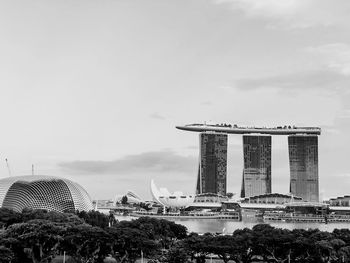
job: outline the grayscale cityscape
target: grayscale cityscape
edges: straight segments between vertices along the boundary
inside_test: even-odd
[[[350,152],[350,1],[342,0],[133,0],[78,0],[70,1],[48,0],[5,0],[0,3],[0,113],[2,124],[0,140],[0,263],[136,263],[257,263],[350,262],[350,169],[348,163]]]

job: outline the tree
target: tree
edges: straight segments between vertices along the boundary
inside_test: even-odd
[[[71,256],[78,262],[102,262],[105,257],[112,253],[111,249],[113,241],[111,236],[101,228],[92,226],[87,224],[80,224],[82,225],[71,226],[67,228],[63,236],[64,239],[60,246],[60,250],[65,252]]]
[[[206,249],[209,253],[214,254],[215,254],[226,263],[230,261],[232,259],[231,254],[231,253],[235,248],[235,244],[233,236],[225,235],[223,236],[211,236],[207,237],[204,241],[206,245]]]
[[[307,262],[312,259],[311,258],[312,256],[315,252],[313,244],[310,241],[310,232],[306,230],[302,229],[295,229],[291,231],[291,232],[294,239],[292,246],[291,258],[292,262]]]
[[[118,221],[116,219],[113,212],[110,212],[109,216],[108,217],[108,224],[109,226],[113,226],[117,224]]]
[[[230,199],[235,195],[233,193],[229,192],[225,195]]]
[[[291,256],[292,244],[294,239],[290,231],[286,229],[278,229],[266,224],[261,224],[253,227],[254,236],[252,240],[254,245],[252,247],[254,254],[261,256],[266,262],[272,261],[278,263],[286,262]]]
[[[189,251],[184,247],[179,244],[178,244],[168,250],[168,253],[166,257],[166,261],[169,263],[184,263],[188,262],[189,256]]]
[[[7,248],[4,246],[0,246],[0,263],[6,263],[10,262],[14,259],[14,255],[12,251],[8,248]]]
[[[60,243],[63,239],[61,234],[65,231],[65,227],[58,223],[54,223],[46,220],[40,220],[36,219],[38,220],[33,220],[26,223],[13,224],[6,230],[3,236],[7,243],[12,243],[12,245],[20,246],[26,253],[33,263],[42,262],[46,260],[52,259],[54,256],[59,254],[58,248]],[[26,259],[23,259],[23,253],[20,257],[21,261],[26,263]]]
[[[2,246],[6,247],[6,248],[10,249],[13,254],[13,259],[10,261],[13,263],[29,263],[33,261],[29,258],[28,257],[24,250],[23,245],[20,240],[17,239],[17,237],[12,237],[8,235],[7,231],[3,232],[5,233],[2,233],[0,240]]]
[[[118,226],[116,227],[112,227],[107,229],[108,234],[111,236],[113,241],[112,248],[115,258],[119,258],[119,262],[134,262],[141,255],[141,251],[145,256],[149,257],[154,255],[158,251],[159,247],[158,243],[153,239],[149,238],[145,232],[136,228],[126,227],[122,227]]]
[[[340,262],[350,262],[350,246],[345,246],[341,248],[340,249],[338,253],[340,260]]]
[[[199,235],[195,233],[191,233],[187,238],[183,240],[182,245],[182,246],[187,248],[189,252],[190,258],[191,256],[191,261],[196,260],[196,263],[205,263],[205,259],[208,254],[210,253],[207,249],[206,245],[205,240],[208,236],[199,236]]]
[[[111,220],[111,219],[109,216],[99,212],[100,211],[95,211],[93,210],[88,212],[82,211],[78,211],[76,212],[79,218],[83,219],[85,223],[90,224],[88,225],[104,228],[108,227]]]
[[[319,240],[321,241],[316,241],[315,246],[316,244],[317,252],[314,256],[317,260],[319,262],[330,262],[330,261],[332,254],[333,248],[331,244],[328,240]]]
[[[232,237],[233,235],[233,239],[232,241],[234,244],[233,248],[231,252],[231,257],[235,262],[240,263],[248,263],[253,261],[254,255],[253,246],[254,248],[253,240],[254,234],[253,230],[246,228],[242,229],[239,229],[234,231]]]
[[[16,212],[12,210],[5,208],[0,208],[0,228],[6,228],[10,225],[15,224],[13,223],[18,223],[22,221],[22,218],[21,213]]]
[[[177,239],[183,239],[187,237],[187,228],[183,225],[179,224],[175,224],[177,223],[171,221],[167,221],[168,224],[170,228],[170,230],[173,236]]]
[[[121,204],[126,205],[124,204],[128,204],[128,199],[126,195],[124,196],[123,196],[121,200]]]
[[[13,224],[6,229],[1,235],[0,241],[0,245],[4,246],[9,249],[14,253],[14,258],[12,262],[20,263],[33,262],[48,262],[57,255],[61,254],[65,251],[73,256],[76,261],[89,260],[92,262],[101,262],[107,255],[111,253],[111,249],[113,241],[109,235],[99,227],[95,227],[84,223],[84,221],[73,214],[68,214],[52,212],[48,212],[43,210],[33,211],[28,210],[23,217],[27,220],[31,218],[48,218],[51,220],[36,219],[28,221],[24,223]],[[91,218],[97,219],[93,215]]]
[[[163,248],[167,248],[176,240],[185,238],[187,235],[187,229],[185,226],[169,221],[163,219],[159,219],[146,217],[141,217],[137,219],[130,221],[122,221],[117,224],[116,223],[116,227],[125,228],[135,228],[141,230],[148,238],[159,241]]]
[[[335,238],[335,239],[330,240],[330,243],[333,249],[332,252],[332,256],[334,260],[338,260],[342,258],[343,257],[342,248],[346,246],[346,244],[343,240]]]
[[[21,214],[22,221],[20,222],[27,222],[31,220],[38,219],[47,220],[52,222],[61,223],[66,223],[75,225],[82,224],[85,222],[73,213],[62,213],[54,211],[49,211],[42,209],[24,209]]]
[[[334,238],[337,238],[343,240],[345,243],[350,244],[350,229],[334,229],[333,234]]]

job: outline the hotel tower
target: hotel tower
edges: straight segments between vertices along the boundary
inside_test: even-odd
[[[302,197],[304,201],[310,201],[319,202],[319,188],[318,165],[318,137],[313,135],[292,135],[288,137],[289,158],[290,166],[290,193],[296,196]]]
[[[200,151],[199,164],[197,183],[196,192],[197,194],[208,193],[213,193],[222,195],[226,195],[227,179],[227,135],[219,133],[200,133],[199,138]]]
[[[288,136],[288,143],[290,174],[289,186],[291,195],[301,197],[304,201],[319,202],[319,196],[318,149],[318,136],[321,135],[321,128],[317,127],[301,127],[291,126],[263,127],[249,127],[227,124],[201,124],[195,123],[182,126],[177,126],[178,129],[188,131],[200,133],[200,153],[196,192],[197,194],[206,193],[226,194],[227,164],[227,135],[232,134],[243,135],[243,158],[244,162],[242,180],[241,197],[247,197],[267,194],[271,193],[271,136],[279,135]]]
[[[271,136],[265,136],[243,135],[243,148],[244,164],[242,184],[241,197],[247,197],[259,195],[269,193],[271,193]]]

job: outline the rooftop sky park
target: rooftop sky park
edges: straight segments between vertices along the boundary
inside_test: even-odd
[[[280,135],[295,135],[300,134],[317,135],[321,135],[321,128],[317,127],[299,127],[287,125],[283,126],[271,127],[249,127],[239,126],[235,124],[234,125],[228,124],[207,124],[191,124],[180,126],[176,126],[177,129],[188,131],[199,132],[213,131],[214,132],[221,132],[231,134],[257,134]]]

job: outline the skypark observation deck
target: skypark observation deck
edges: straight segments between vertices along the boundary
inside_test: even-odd
[[[177,129],[188,131],[197,132],[207,132],[207,131],[223,133],[232,134],[258,134],[281,135],[300,135],[304,134],[309,135],[321,135],[321,128],[317,127],[306,127],[284,126],[280,126],[272,128],[262,127],[241,127],[236,125],[224,124],[214,124],[216,125],[208,124],[189,124],[182,126],[176,126]]]

